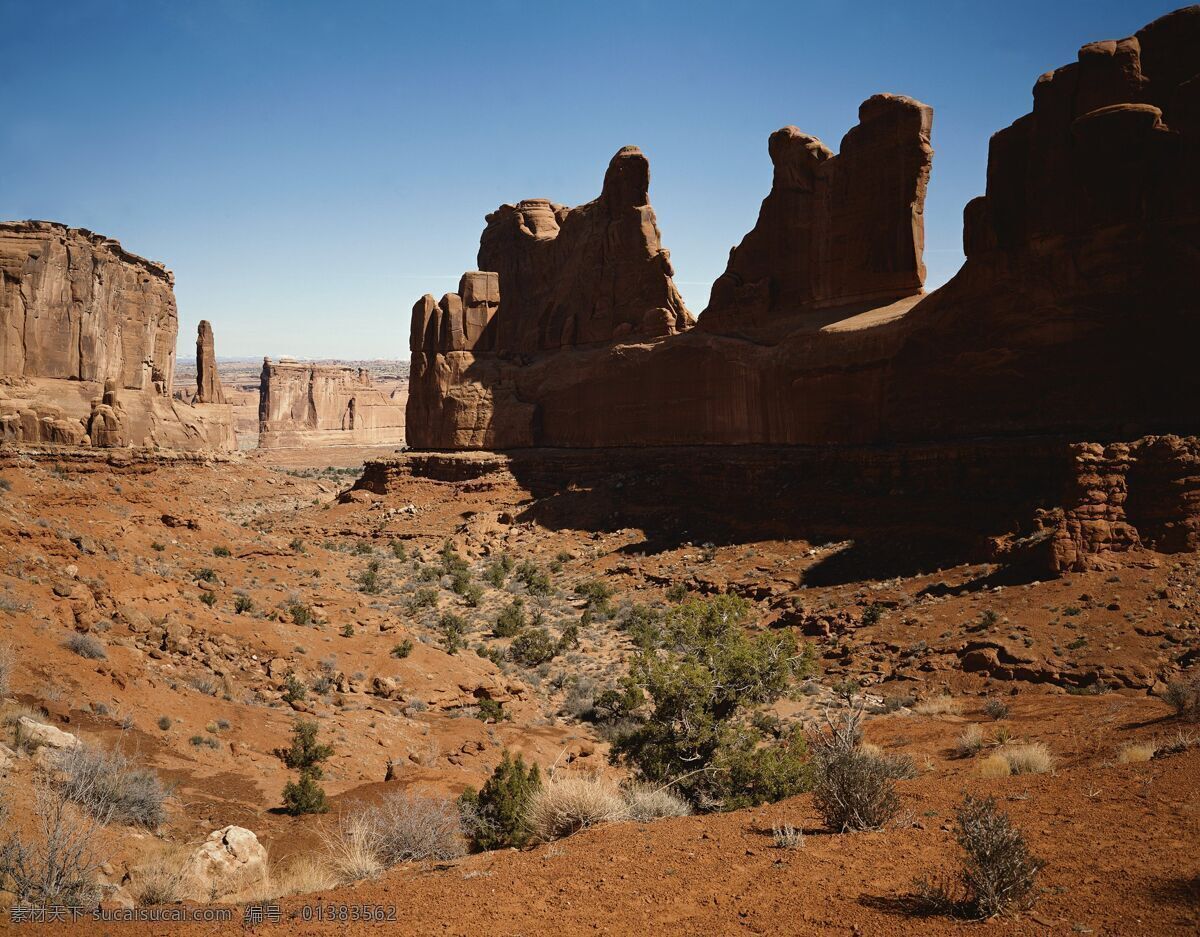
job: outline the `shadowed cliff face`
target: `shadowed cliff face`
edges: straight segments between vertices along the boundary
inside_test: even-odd
[[[410,444],[426,448],[596,447],[626,445],[863,444],[1047,433],[1104,439],[1197,429],[1200,371],[1190,359],[1200,337],[1200,51],[1200,6],[1165,16],[1127,39],[1084,46],[1077,61],[1037,80],[1033,111],[992,138],[986,192],[964,210],[965,267],[944,288],[922,298],[922,210],[930,162],[930,108],[908,98],[880,95],[867,100],[836,156],[814,138],[788,126],[770,137],[775,177],[755,227],[734,250],[697,329],[657,318],[674,292],[652,220],[637,224],[632,203],[644,200],[643,156],[618,153],[599,201],[571,211],[540,201],[505,207],[490,217],[480,250],[481,276],[487,277],[487,324],[476,343],[439,341],[414,325]],[[454,322],[460,300],[453,293],[439,304],[426,296],[414,314],[419,323]],[[566,238],[569,227],[603,217],[583,236]],[[577,247],[565,261],[553,254],[570,242]]]

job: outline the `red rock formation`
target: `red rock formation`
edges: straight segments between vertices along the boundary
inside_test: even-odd
[[[374,386],[367,370],[333,365],[320,365],[284,360],[274,364],[267,357],[262,370],[259,404],[259,448],[274,448],[318,445],[359,445],[404,443],[404,406]]]
[[[0,441],[34,444],[117,446],[142,445],[189,449],[231,449],[235,446],[229,414],[221,409],[194,408],[170,399],[178,324],[172,274],[162,265],[131,254],[116,241],[86,231],[47,221],[0,223],[0,385]]]
[[[859,106],[859,124],[846,134],[836,157],[818,139],[790,126],[772,133],[768,147],[774,168],[773,188],[763,203],[756,226],[731,253],[727,270],[714,284],[710,301],[700,320],[700,327],[718,333],[746,333],[769,323],[774,316],[861,302],[879,305],[920,293],[924,281],[923,248],[923,206],[932,158],[930,139],[932,108],[909,98],[877,94]]]
[[[581,332],[581,310],[614,309],[599,283],[571,265],[545,266],[530,260],[563,239],[568,224],[549,203],[531,203],[491,215],[479,266],[498,273],[499,304],[474,351],[439,351],[429,342],[430,321],[449,319],[453,301],[419,303],[409,422],[409,443],[422,448],[643,445],[858,444],[965,439],[982,435],[1067,434],[1081,440],[1200,430],[1200,370],[1192,359],[1200,340],[1200,175],[1200,6],[1165,16],[1125,41],[1085,45],[1078,62],[1042,78],[1034,89],[1034,111],[992,138],[986,195],[966,206],[964,239],[968,261],[950,282],[930,296],[920,297],[921,198],[928,169],[928,108],[903,98],[870,98],[836,158],[812,138],[786,128],[771,139],[777,177],[755,229],[733,253],[699,327],[668,336],[642,332],[601,341],[610,323],[633,329],[634,316],[601,315],[597,332]],[[563,290],[539,271],[563,269]]]
[[[197,382],[196,401],[200,403],[219,404],[227,403],[217,370],[213,331],[210,323],[206,320],[201,320],[198,327],[196,350],[196,378]]]

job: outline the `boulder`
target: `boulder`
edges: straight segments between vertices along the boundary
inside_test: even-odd
[[[35,746],[58,750],[65,750],[77,748],[82,744],[81,740],[74,735],[47,724],[36,721],[26,716],[20,716],[17,721],[17,733],[23,743]]]
[[[238,892],[265,881],[268,873],[267,852],[251,830],[232,825],[212,832],[188,859],[186,864],[189,898],[199,901],[209,901]]]

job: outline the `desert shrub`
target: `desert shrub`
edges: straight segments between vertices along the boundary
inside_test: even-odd
[[[354,624],[351,622],[347,622],[341,627],[340,634],[344,637],[352,637],[356,634]]]
[[[27,840],[14,830],[0,839],[0,890],[10,893],[16,905],[40,908],[58,907],[88,910],[98,905],[100,891],[95,881],[100,862],[96,844],[99,822],[91,817],[78,817],[70,807],[62,788],[39,784],[35,789],[34,815],[36,819],[34,836]]]
[[[981,751],[985,744],[985,738],[982,729],[977,724],[970,724],[962,731],[955,744],[955,753],[962,758],[968,758],[973,757]]]
[[[1008,762],[1002,754],[993,754],[978,762],[978,769],[981,777],[993,779],[1012,775],[1012,770]]]
[[[985,714],[996,721],[1008,717],[1011,708],[1004,701],[994,697],[986,699],[983,707]]]
[[[194,579],[205,582],[217,582],[217,573],[211,568],[205,567],[195,571],[194,575]]]
[[[691,805],[684,799],[672,791],[669,786],[659,786],[637,782],[626,785],[623,791],[627,812],[630,819],[641,822],[645,822],[661,818],[691,815],[692,810]]]
[[[666,598],[671,602],[682,602],[687,598],[688,590],[686,583],[675,583],[666,590]]]
[[[777,700],[795,677],[807,675],[814,667],[810,653],[799,649],[790,633],[771,632],[752,636],[744,628],[751,606],[746,600],[727,595],[705,600],[694,599],[669,611],[662,619],[661,640],[665,654],[652,647],[641,647],[633,658],[624,685],[627,702],[650,708],[637,725],[614,740],[612,760],[632,767],[640,780],[656,783],[674,782],[681,793],[696,806],[733,808],[773,800],[807,789],[811,780],[804,741],[796,731],[779,741],[769,741],[748,722],[754,707]]]
[[[1189,679],[1170,680],[1162,698],[1173,708],[1179,717],[1192,719],[1200,717],[1200,674],[1196,674]]]
[[[407,551],[402,541],[396,540],[392,540],[390,543],[390,548],[394,558],[399,561],[403,561],[407,559]]]
[[[234,606],[234,610],[236,614],[245,614],[251,612],[254,606],[253,600],[247,595],[238,593],[235,597]]]
[[[15,666],[15,656],[11,647],[7,644],[0,644],[0,697],[8,695],[10,687],[11,676]]]
[[[526,666],[533,667],[552,660],[558,653],[558,644],[545,628],[526,628],[511,643],[509,653],[514,660]]]
[[[329,808],[325,792],[318,782],[321,775],[318,767],[310,767],[300,770],[298,782],[288,781],[284,788],[282,798],[285,812],[293,816],[328,812]]]
[[[206,590],[201,592],[199,598],[202,603],[211,608],[217,603],[217,595],[211,591]]]
[[[483,722],[490,722],[497,723],[511,718],[509,714],[505,712],[502,703],[492,699],[484,698],[479,701],[476,713],[476,717]]]
[[[775,848],[790,849],[799,849],[805,846],[805,836],[802,830],[790,824],[783,824],[776,822],[772,827],[772,843]]]
[[[414,611],[424,608],[433,608],[437,606],[439,597],[438,590],[433,587],[422,587],[415,590],[409,601],[409,608]]]
[[[506,749],[500,762],[479,792],[470,787],[459,797],[459,805],[465,829],[475,848],[485,850],[507,847],[520,847],[528,840],[530,832],[524,820],[530,799],[542,785],[540,770],[536,764],[526,767],[522,756],[518,754],[514,760]]]
[[[468,607],[477,608],[481,605],[484,593],[482,587],[475,583],[468,583],[459,593]]]
[[[407,638],[392,647],[390,654],[395,658],[402,659],[409,657],[414,647],[414,642]]]
[[[841,832],[881,829],[899,810],[899,798],[895,790],[894,772],[886,759],[863,747],[861,725],[863,710],[860,704],[836,716],[826,715],[826,729],[812,736],[813,757],[817,778],[814,794],[814,804],[830,831]]]
[[[1002,756],[1008,764],[1012,774],[1040,774],[1050,771],[1054,765],[1054,756],[1044,743],[1032,743],[1021,745],[1007,746],[999,750],[998,754]]]
[[[956,812],[956,840],[964,853],[962,868],[955,880],[937,884],[919,881],[916,889],[934,908],[974,919],[988,919],[1006,911],[1027,909],[1032,903],[1035,880],[1044,863],[1031,854],[1021,832],[998,807],[994,798],[975,798],[967,794]]]
[[[167,793],[156,774],[151,770],[135,766],[122,753],[115,751],[107,752],[82,746],[65,751],[59,758],[60,784],[65,797],[102,822],[112,821],[154,829],[164,821]]]
[[[378,594],[382,591],[383,585],[380,575],[381,565],[379,559],[373,559],[368,564],[357,576],[357,583],[359,591],[368,594]]]
[[[343,819],[326,839],[326,846],[341,880],[353,880],[366,877],[403,862],[453,859],[465,852],[460,813],[454,803],[442,798],[397,793],[391,794]]]
[[[488,563],[485,567],[483,574],[484,580],[497,589],[502,589],[509,573],[513,567],[513,562],[507,554],[503,554],[502,556]]]
[[[156,722],[161,731],[167,731],[172,728],[173,721],[169,716],[163,715]]]
[[[564,628],[559,638],[557,646],[559,654],[566,651],[580,646],[580,625],[572,623]]]
[[[636,646],[643,648],[656,647],[660,642],[662,633],[661,616],[655,611],[642,604],[633,604],[620,622],[619,627],[628,634]]]
[[[231,550],[226,546],[214,546],[212,550],[212,555],[215,557],[222,557],[226,558],[231,556]]]
[[[493,627],[493,634],[497,637],[511,637],[517,635],[526,627],[527,621],[523,598],[517,597],[501,610]]]
[[[301,538],[297,537],[290,541],[289,546],[292,551],[299,554],[304,554],[306,551],[306,547],[304,542]]]
[[[882,606],[877,603],[873,603],[864,610],[861,619],[861,626],[872,626],[877,624],[881,619],[884,610]]]
[[[64,643],[64,647],[81,657],[93,660],[103,660],[107,657],[104,645],[92,635],[75,633],[69,636]]]
[[[312,609],[306,604],[298,602],[292,602],[287,607],[287,611],[292,620],[293,624],[304,626],[311,624],[313,621]]]
[[[294,672],[289,671],[285,676],[284,687],[284,691],[282,697],[284,701],[289,703],[303,701],[307,696],[307,689]]]
[[[525,560],[515,568],[515,578],[524,584],[530,595],[539,596],[549,595],[552,589],[549,577],[543,570],[531,561]]]
[[[601,777],[556,776],[533,793],[529,800],[525,816],[525,822],[534,838],[543,842],[563,838],[588,827],[629,818],[626,803],[617,787]]]
[[[603,582],[596,580],[589,580],[575,586],[575,593],[585,599],[587,609],[600,617],[607,617],[612,614],[613,608],[610,600],[614,593],[613,589]]]
[[[352,552],[356,555],[373,555],[375,551],[372,545],[368,542],[364,540],[358,540],[354,546]]]
[[[284,762],[287,767],[295,770],[317,766],[333,754],[332,746],[316,742],[320,726],[314,721],[298,719],[293,723],[293,732],[290,747],[275,749],[275,754]]]
[[[447,612],[441,615],[438,621],[437,627],[442,637],[443,649],[450,654],[455,654],[465,646],[464,636],[467,630],[467,623],[462,617],[453,613]]]

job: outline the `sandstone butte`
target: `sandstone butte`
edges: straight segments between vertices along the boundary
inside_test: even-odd
[[[332,445],[403,445],[405,438],[405,407],[401,390],[390,395],[374,385],[366,369],[296,362],[286,358],[273,364],[267,357],[261,373],[259,401],[259,448],[285,448]]]
[[[1006,440],[1019,449],[1045,437],[1058,447],[1026,486],[1022,503],[1040,506],[1035,520],[998,548],[1048,551],[1052,568],[1077,568],[1140,543],[1200,547],[1200,445],[1194,437],[1159,439],[1154,433],[1194,433],[1200,421],[1200,370],[1193,359],[1200,344],[1200,146],[1200,6],[1163,16],[1126,39],[1085,44],[1076,61],[1037,79],[1032,110],[991,138],[985,194],[964,207],[964,266],[946,285],[927,295],[923,289],[923,204],[932,161],[932,108],[904,96],[876,95],[865,101],[836,154],[814,137],[787,126],[769,137],[774,178],[754,229],[734,249],[698,321],[682,305],[648,200],[648,161],[636,147],[622,148],[610,163],[599,199],[572,210],[537,198],[488,214],[475,271],[464,274],[458,293],[418,300],[412,315],[408,442],[423,450],[632,447],[626,461],[650,447],[771,445],[823,447],[823,472],[854,482],[988,486],[989,471],[964,454],[982,438]],[[921,471],[932,459],[959,465],[958,473]]]
[[[178,321],[173,274],[162,265],[127,252],[118,242],[82,229],[44,221],[0,223],[0,441],[112,447],[143,446],[188,450],[231,450],[236,447],[231,410],[224,404],[215,368],[211,327],[203,322],[196,346],[204,378],[195,405],[171,398]]]

